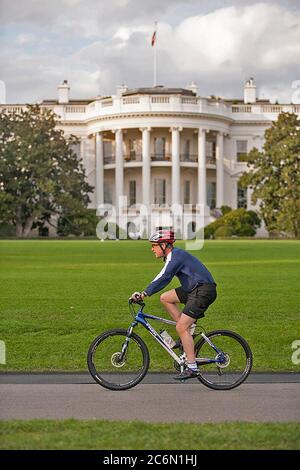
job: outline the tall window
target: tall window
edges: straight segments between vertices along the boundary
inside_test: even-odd
[[[139,139],[129,139],[129,155],[131,160],[136,160],[142,153],[141,140]]]
[[[216,143],[211,141],[206,141],[206,157],[208,162],[211,161],[211,162],[215,160],[216,158]]]
[[[236,143],[236,154],[237,160],[238,162],[242,162],[246,160],[247,156],[247,140],[237,140]]]
[[[190,204],[191,202],[191,196],[190,191],[191,187],[190,180],[185,180],[184,183],[184,204]]]
[[[112,187],[109,181],[104,181],[104,203],[111,204],[112,204]]]
[[[104,163],[112,163],[114,160],[114,143],[111,141],[103,141],[103,149]]]
[[[155,204],[162,205],[166,204],[166,180],[164,179],[155,179],[154,182],[154,200]]]
[[[73,144],[72,147],[72,149],[79,159],[80,157],[80,142],[76,143],[78,144]]]
[[[239,185],[239,183],[238,182],[237,193],[237,208],[243,208],[247,209],[247,188],[244,188]]]
[[[136,181],[134,180],[130,180],[129,183],[129,205],[131,206],[135,204],[136,204]]]
[[[210,209],[214,209],[216,206],[216,182],[207,181],[207,203]]]
[[[185,161],[189,160],[190,156],[190,140],[185,140],[184,145],[184,159]]]
[[[161,160],[165,158],[165,149],[166,139],[163,137],[159,137],[154,139],[154,143],[155,157],[156,159]]]

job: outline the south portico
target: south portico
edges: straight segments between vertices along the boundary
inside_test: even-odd
[[[91,136],[94,141],[95,163],[95,179],[96,197],[95,203],[97,207],[105,202],[112,203],[117,207],[120,197],[127,194],[132,203],[141,203],[145,205],[157,204],[162,206],[168,204],[199,204],[204,206],[206,214],[209,214],[207,195],[207,179],[212,180],[216,187],[215,206],[220,208],[224,203],[224,139],[229,133],[206,127],[191,127],[175,126],[169,127],[146,126],[137,128],[100,129]],[[136,181],[135,195],[129,194],[128,181]],[[110,184],[111,193],[109,199],[105,193],[105,188]],[[212,152],[207,157],[207,143],[211,145]],[[131,148],[139,140],[138,151]]]

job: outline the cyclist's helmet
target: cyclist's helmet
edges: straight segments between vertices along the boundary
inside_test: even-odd
[[[149,240],[152,243],[167,243],[173,245],[175,241],[176,241],[174,232],[173,230],[161,229],[152,234]]]

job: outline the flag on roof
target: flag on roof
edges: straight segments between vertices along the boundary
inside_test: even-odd
[[[156,27],[156,23],[155,25],[155,29],[153,33],[151,41],[151,45],[154,46],[156,41],[156,32],[157,34]]]

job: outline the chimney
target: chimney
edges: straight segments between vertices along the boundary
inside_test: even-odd
[[[193,81],[192,80],[191,84],[186,87],[186,89],[191,91],[195,93],[196,97],[198,94],[198,88],[197,84]]]
[[[67,80],[64,80],[62,84],[58,86],[58,103],[60,104],[64,104],[69,103],[69,92],[70,88]]]
[[[251,78],[247,80],[244,86],[244,103],[247,104],[251,104],[256,102],[256,87],[253,76]]]
[[[120,98],[124,92],[128,91],[128,86],[123,84],[119,86],[117,86],[117,97]]]

